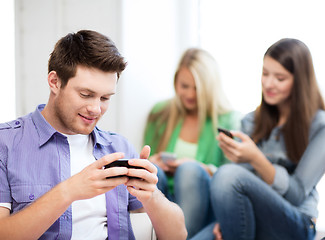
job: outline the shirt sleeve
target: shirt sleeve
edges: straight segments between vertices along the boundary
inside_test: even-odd
[[[10,211],[11,209],[11,203],[0,203],[0,207],[4,207],[9,209]]]
[[[325,139],[325,124],[324,124],[318,128],[314,129],[308,145],[294,172],[290,177],[288,183],[288,187],[287,191],[284,196],[288,201],[297,206],[300,205],[315,187],[323,175],[325,171],[325,149],[324,145]]]
[[[271,187],[275,190],[295,206],[299,206],[307,197],[315,187],[325,172],[325,150],[324,146],[325,138],[325,111],[318,111],[315,116],[310,128],[309,138],[309,142],[307,147],[298,164],[293,173],[289,174],[286,168],[278,164],[273,164],[275,171],[274,181]],[[254,112],[250,112],[242,121],[241,129],[245,134],[251,135],[254,128]]]
[[[11,194],[7,176],[7,169],[5,164],[3,160],[5,158],[7,158],[7,156],[3,156],[6,154],[3,147],[2,149],[1,145],[0,148],[0,188],[0,202],[3,203],[12,202]]]
[[[289,179],[290,177],[286,169],[282,166],[274,164],[275,171],[275,175],[274,180],[272,186],[272,188],[278,192],[279,194],[284,195],[287,191],[289,187]]]

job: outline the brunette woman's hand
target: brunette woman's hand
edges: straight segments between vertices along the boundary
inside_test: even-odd
[[[213,233],[215,236],[216,237],[215,240],[223,240],[222,235],[220,228],[220,227],[219,223],[216,223],[213,229]]]
[[[236,141],[222,133],[217,136],[217,140],[219,140],[219,144],[225,155],[228,159],[236,163],[248,163],[252,165],[252,166],[266,183],[271,184],[273,183],[275,174],[275,169],[272,164],[259,149],[250,137],[244,133],[240,132],[230,131],[233,135],[241,140],[241,142]]]
[[[246,163],[244,162],[251,163],[254,159],[258,159],[256,157],[261,155],[262,153],[261,152],[251,138],[247,135],[241,132],[237,131],[231,131],[232,135],[238,138],[242,141],[240,142],[235,140],[229,137],[222,133],[219,134],[216,139],[219,141],[219,145],[220,147],[223,151],[226,157],[233,162],[240,163]]]

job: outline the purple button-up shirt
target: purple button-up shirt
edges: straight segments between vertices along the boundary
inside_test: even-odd
[[[45,105],[39,105],[35,111],[25,116],[4,124],[0,124],[0,202],[12,204],[12,213],[16,212],[28,205],[47,192],[56,185],[70,177],[70,158],[69,145],[66,137],[55,130],[44,118],[41,113]],[[108,239],[134,239],[133,233],[130,221],[129,210],[134,210],[143,206],[136,198],[129,194],[125,186],[121,185],[106,193],[107,224],[108,230]],[[97,159],[114,152],[124,152],[126,158],[138,158],[138,155],[132,145],[124,138],[120,135],[100,130],[96,127],[91,134],[94,142],[93,155]],[[72,232],[72,212],[71,205],[41,237],[40,239],[70,239]]]

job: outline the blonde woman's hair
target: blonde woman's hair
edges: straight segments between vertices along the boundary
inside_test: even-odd
[[[181,68],[187,68],[192,74],[195,80],[197,96],[198,112],[200,127],[200,131],[201,131],[207,117],[211,117],[213,124],[215,130],[218,125],[218,115],[226,113],[231,110],[230,104],[223,91],[217,64],[214,58],[205,50],[197,48],[190,48],[183,53],[174,76],[174,89],[176,84],[178,74]],[[158,112],[150,115],[148,121],[159,121],[156,130],[159,130],[161,125],[167,123],[166,128],[160,139],[157,148],[157,152],[164,151],[167,147],[169,141],[173,131],[180,120],[185,118],[186,110],[177,94],[171,99],[165,108]],[[158,131],[156,135],[158,138]]]

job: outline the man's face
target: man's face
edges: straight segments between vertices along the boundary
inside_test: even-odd
[[[111,96],[115,94],[116,90],[117,77],[117,73],[104,72],[97,69],[77,66],[76,76],[70,79],[65,87],[59,89],[55,97],[53,107],[53,112],[51,115],[55,118],[52,119],[53,127],[58,131],[65,134],[83,134],[87,135],[91,133],[99,120],[106,111],[108,107]]]

